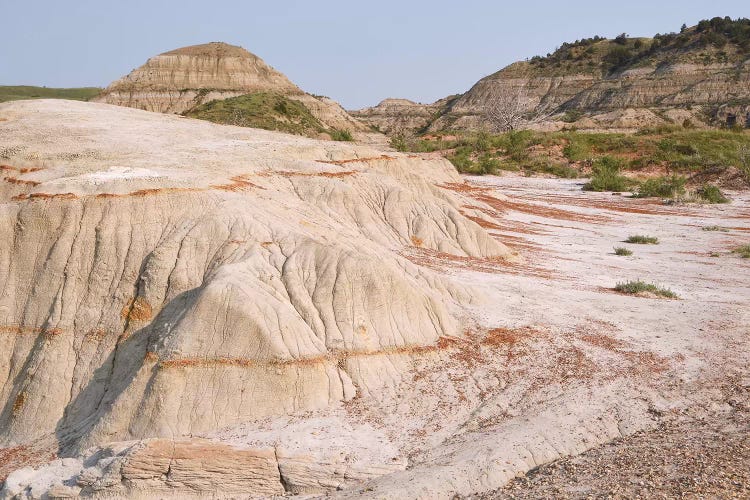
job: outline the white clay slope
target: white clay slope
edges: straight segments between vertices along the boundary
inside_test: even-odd
[[[468,293],[399,255],[406,248],[415,247],[465,256],[508,258],[512,254],[459,212],[460,199],[434,186],[459,179],[447,161],[413,158],[348,144],[337,144],[100,104],[41,100],[0,104],[0,142],[4,178],[0,184],[0,323],[1,441],[14,446],[53,435],[63,455],[107,442],[154,437],[179,437],[253,419],[327,407],[379,386],[393,368],[386,354],[433,346],[440,337],[461,335],[462,326],[455,315],[457,302],[469,300]]]

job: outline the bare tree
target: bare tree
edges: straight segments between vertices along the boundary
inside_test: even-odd
[[[488,99],[485,105],[484,115],[488,122],[496,129],[503,132],[510,131],[522,128],[527,128],[531,125],[541,122],[549,118],[555,112],[550,106],[541,104],[537,106],[532,105],[532,100],[529,96],[526,87],[519,87],[512,91],[498,93]]]

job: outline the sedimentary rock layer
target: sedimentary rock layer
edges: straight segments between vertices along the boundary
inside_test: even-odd
[[[311,113],[328,127],[353,131],[364,131],[366,127],[352,118],[333,100],[323,97],[316,97],[306,93],[289,80],[285,75],[266,64],[262,59],[240,47],[218,42],[180,48],[153,57],[127,75],[110,84],[95,101],[153,111],[179,114],[208,102],[256,92],[273,92],[301,101]]]
[[[112,441],[190,435],[250,419],[329,407],[379,385],[393,370],[388,354],[404,354],[436,344],[441,337],[461,334],[455,306],[469,294],[400,256],[402,249],[415,247],[465,256],[511,258],[510,252],[459,212],[460,200],[434,185],[458,179],[446,161],[389,155],[358,146],[341,145],[98,104],[61,101],[29,101],[1,105],[0,138],[4,147],[0,236],[6,243],[0,250],[0,319],[1,441],[15,446],[54,434],[62,455]]]

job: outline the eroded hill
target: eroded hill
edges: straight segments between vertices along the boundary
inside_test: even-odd
[[[389,105],[390,100],[355,114],[386,130],[417,132],[451,130],[476,130],[484,128],[508,128],[510,124],[499,124],[487,118],[488,110],[498,101],[506,107],[515,102],[520,102],[516,127],[555,130],[565,127],[583,129],[636,129],[661,125],[690,123],[694,126],[719,125],[750,126],[750,19],[713,18],[692,27],[683,27],[679,33],[658,34],[651,38],[631,38],[624,34],[614,39],[595,37],[564,44],[553,53],[518,62],[480,80],[469,91],[449,103],[441,102],[404,109]],[[406,120],[403,116],[420,116],[419,120]]]
[[[734,387],[747,386],[748,261],[736,250],[746,243],[748,196],[732,191],[733,204],[719,207],[662,205],[660,201],[582,192],[575,181],[519,177],[461,178],[444,158],[397,153],[100,104],[42,100],[0,104],[0,273],[0,475],[6,497],[183,498],[246,498],[296,494],[384,498],[445,498],[493,491],[530,468],[657,425],[663,416],[704,407],[734,412]],[[615,284],[643,277],[673,292],[670,299],[618,292]],[[658,245],[633,245],[629,258],[613,254],[612,247],[630,234],[657,236]]]
[[[271,94],[293,102],[321,124],[320,130],[314,127],[293,128],[293,132],[316,137],[334,130],[345,130],[351,133],[368,131],[367,127],[352,118],[334,101],[326,97],[310,95],[299,88],[284,75],[268,65],[257,56],[240,47],[218,42],[185,47],[152,57],[143,65],[122,78],[110,84],[95,101],[158,112],[180,114],[193,112],[198,116],[208,108],[213,110],[214,121],[233,125],[260,126],[281,122],[292,123],[294,118],[283,112],[270,110],[263,121],[247,121],[253,114],[244,112],[220,113],[222,100],[247,95],[261,96]],[[273,130],[284,130],[273,125]]]

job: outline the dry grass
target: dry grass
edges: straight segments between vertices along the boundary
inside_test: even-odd
[[[631,235],[624,241],[625,243],[638,244],[658,244],[659,242],[657,237],[642,235]]]

